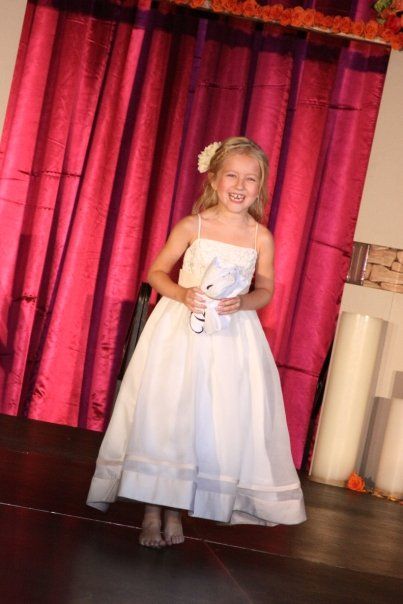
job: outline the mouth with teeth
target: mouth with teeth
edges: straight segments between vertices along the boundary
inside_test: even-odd
[[[236,203],[242,203],[245,198],[245,196],[241,194],[229,193],[228,195],[231,201],[232,201]]]

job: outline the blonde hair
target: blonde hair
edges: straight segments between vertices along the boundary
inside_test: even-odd
[[[217,192],[213,189],[211,182],[217,175],[227,157],[234,154],[244,154],[256,159],[260,168],[260,173],[259,194],[256,200],[250,207],[248,211],[256,221],[260,222],[263,216],[264,207],[268,200],[267,191],[268,159],[263,150],[253,141],[246,137],[229,137],[222,142],[211,159],[209,164],[208,175],[204,183],[201,195],[196,201],[193,207],[192,213],[196,214],[218,204]]]

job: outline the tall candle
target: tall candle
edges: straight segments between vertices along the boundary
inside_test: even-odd
[[[382,447],[380,455],[378,468],[375,480],[375,486],[385,494],[398,498],[403,498],[403,399],[393,398],[391,402],[390,412],[387,423]]]
[[[366,315],[343,312],[340,318],[332,354],[318,429],[310,471],[311,479],[325,483],[343,486],[351,473],[356,470],[357,456],[360,444],[360,439],[367,414],[367,409],[371,396],[371,390],[383,328],[383,320]]]

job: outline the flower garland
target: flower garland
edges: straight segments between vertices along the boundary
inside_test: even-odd
[[[373,7],[378,15],[378,21],[384,25],[385,29],[390,30],[392,33],[397,34],[403,31],[403,0],[378,0]]]
[[[305,9],[299,5],[293,8],[286,8],[281,4],[277,4],[262,6],[254,0],[169,0],[171,3],[190,6],[192,8],[210,9],[214,12],[246,17],[260,21],[316,31],[322,31],[336,35],[353,37],[358,40],[363,39],[389,45],[394,49],[403,50],[403,18],[399,15],[403,10],[403,1],[389,0],[380,0],[374,4],[374,8],[377,14],[377,19],[371,19],[367,21],[359,20],[353,20],[349,17],[338,15],[326,15],[320,11],[311,8]]]

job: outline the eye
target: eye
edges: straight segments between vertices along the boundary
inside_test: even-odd
[[[257,182],[256,178],[254,177],[248,177],[248,181],[253,182]]]

